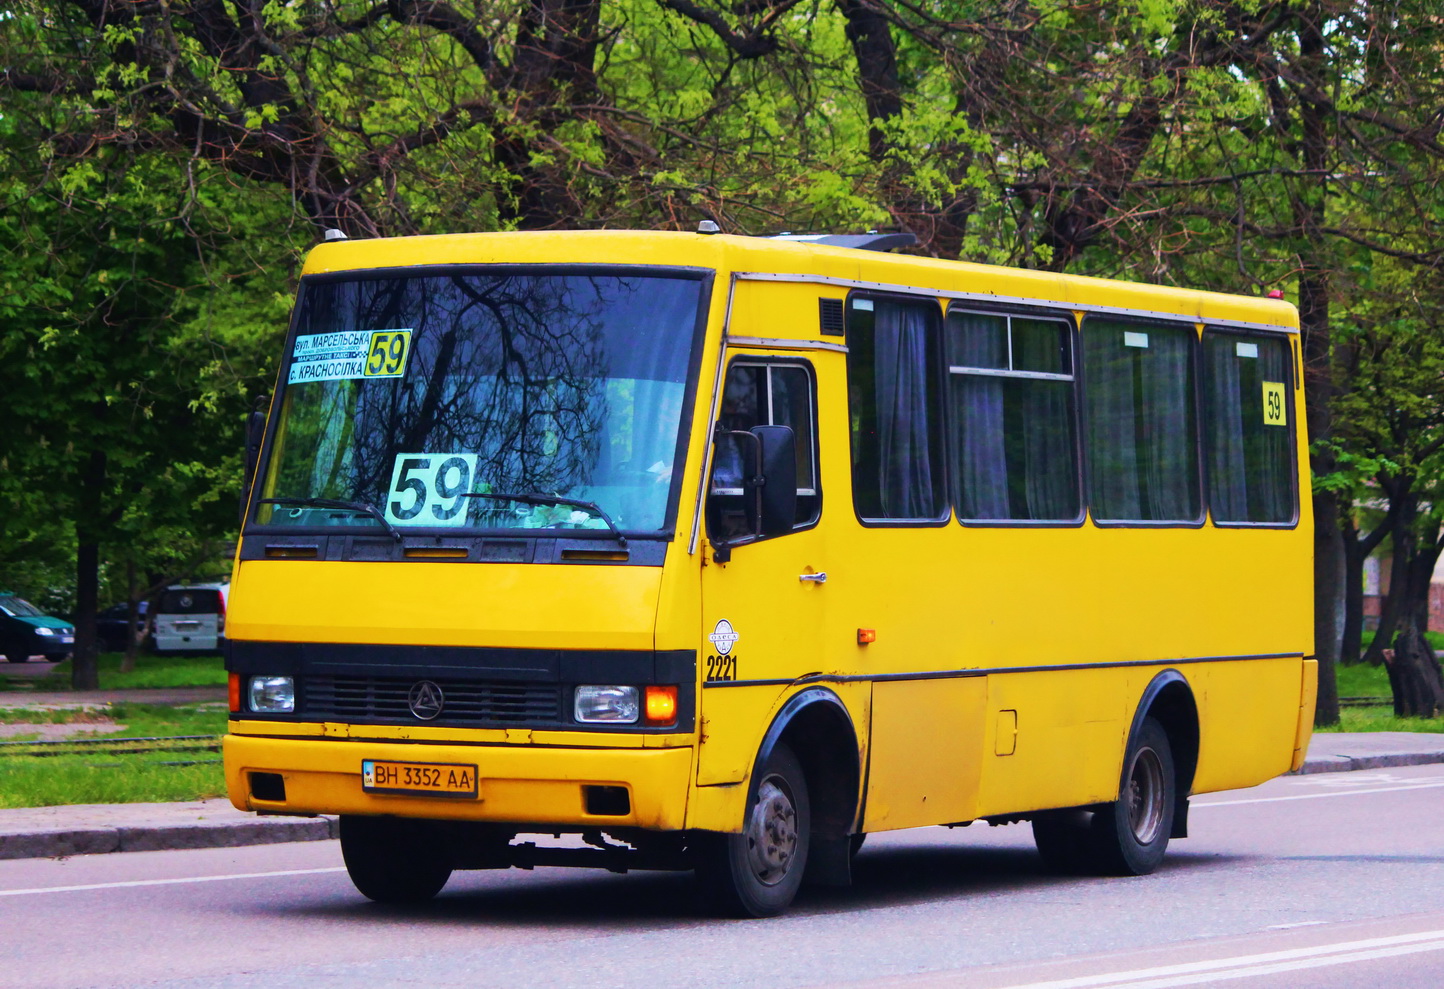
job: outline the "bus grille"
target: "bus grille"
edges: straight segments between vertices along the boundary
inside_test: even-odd
[[[509,724],[527,723],[559,723],[561,719],[561,688],[558,684],[433,679],[445,696],[444,708],[435,723]],[[409,693],[417,679],[312,676],[306,679],[303,703],[306,715],[353,721],[401,721],[415,724],[418,720],[409,709]]]

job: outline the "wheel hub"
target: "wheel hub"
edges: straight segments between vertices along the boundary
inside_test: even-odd
[[[1161,759],[1156,751],[1151,748],[1141,748],[1135,758],[1130,771],[1127,793],[1129,822],[1136,840],[1141,844],[1149,844],[1158,839],[1165,813],[1164,802],[1164,777]]]
[[[762,883],[773,886],[786,875],[795,856],[798,839],[796,810],[790,795],[771,778],[761,784],[747,832],[749,860],[754,873]]]

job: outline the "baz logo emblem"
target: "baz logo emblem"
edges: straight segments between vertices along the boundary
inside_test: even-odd
[[[418,681],[410,690],[408,700],[410,711],[417,718],[423,720],[432,720],[439,716],[443,709],[445,701],[444,694],[438,685],[430,681]]]

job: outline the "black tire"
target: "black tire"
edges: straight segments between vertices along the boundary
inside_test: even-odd
[[[357,890],[371,900],[386,904],[403,904],[424,902],[434,897],[449,880],[453,867],[444,845],[422,822],[400,819],[343,815],[340,819],[340,843],[346,869]]]
[[[805,777],[798,759],[785,744],[778,743],[757,773],[756,785],[748,802],[742,834],[710,834],[699,849],[698,876],[712,905],[728,915],[759,918],[780,915],[790,906],[804,877],[810,840],[810,808]]]
[[[1055,872],[1112,875],[1147,875],[1163,862],[1171,832],[1176,799],[1176,774],[1167,734],[1156,720],[1148,716],[1130,740],[1124,758],[1118,800],[1086,810],[1057,811],[1038,815],[1033,820],[1034,841],[1046,865]]]
[[[28,655],[12,652],[11,653],[7,653],[5,657],[8,662],[15,663],[24,663],[28,661]]]

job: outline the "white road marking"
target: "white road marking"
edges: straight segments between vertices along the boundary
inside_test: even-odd
[[[1368,789],[1341,790],[1300,794],[1286,796],[1218,801],[1192,801],[1192,808],[1232,806],[1336,797],[1341,797],[1416,790],[1444,787],[1444,781]]]
[[[181,878],[141,880],[13,890],[0,890],[0,896],[14,896],[138,887],[200,883],[237,880],[294,876],[344,872],[344,866],[323,868]]]
[[[1164,989],[1207,982],[1260,976],[1436,950],[1444,950],[1444,930],[1424,932],[1174,965],[1012,986],[1007,989]]]

